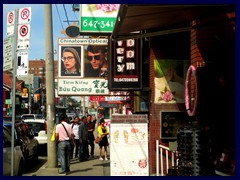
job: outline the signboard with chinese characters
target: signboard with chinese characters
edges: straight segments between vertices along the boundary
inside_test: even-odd
[[[141,52],[141,40],[137,39],[127,39],[129,40],[121,41],[110,41],[111,52],[112,58],[111,56],[112,61],[110,61],[110,77],[109,88],[111,91],[118,90],[138,90],[142,89],[142,73]]]
[[[148,123],[147,115],[139,114],[132,115],[113,115],[111,119],[110,134],[111,141],[110,146],[110,158],[111,160],[110,165],[111,173],[110,171],[111,176],[149,176],[149,168],[148,145]]]
[[[110,33],[113,31],[115,24],[118,11],[120,5],[118,4],[81,4],[80,7],[80,33],[86,32],[89,33],[93,32],[94,33]]]
[[[108,81],[104,79],[98,78],[95,79],[58,79],[58,95],[94,95],[105,95],[109,94],[108,85]]]

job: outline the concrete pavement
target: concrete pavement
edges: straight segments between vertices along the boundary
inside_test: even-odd
[[[99,160],[99,145],[95,143],[94,154],[95,157],[93,158],[90,157],[89,160],[81,162],[76,158],[73,158],[71,161],[70,168],[70,172],[65,176],[110,176],[110,149],[108,147],[108,158],[109,160]],[[29,176],[62,176],[64,175],[59,175],[58,172],[59,170],[61,173],[61,167],[53,168],[49,168],[47,167],[48,163],[46,162],[39,170]],[[97,137],[97,127],[94,132],[95,137]],[[104,147],[102,150],[102,154],[104,154]],[[90,145],[89,148],[90,150]]]
[[[65,176],[110,176],[110,160],[99,160],[99,156],[95,156],[95,158],[90,158],[89,160],[81,162],[76,158],[72,159],[71,162],[70,169],[71,171]],[[45,163],[36,173],[31,176],[63,176],[58,174],[58,170],[62,170],[61,169],[60,167],[56,168],[47,168],[47,163]],[[97,148],[98,150],[98,145]]]

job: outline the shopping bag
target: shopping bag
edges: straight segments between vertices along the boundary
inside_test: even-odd
[[[54,127],[51,139],[52,142],[54,142],[56,137],[56,125],[55,123]]]
[[[99,144],[102,138],[101,137],[97,137],[95,140],[96,143]]]

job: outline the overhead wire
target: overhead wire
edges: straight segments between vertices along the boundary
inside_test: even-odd
[[[57,5],[56,3],[55,5],[57,12],[58,16],[62,29],[63,31],[64,29],[60,15]]]
[[[63,4],[63,6],[65,14],[67,20],[68,26],[69,24],[70,26],[69,21],[66,9],[65,4]]]

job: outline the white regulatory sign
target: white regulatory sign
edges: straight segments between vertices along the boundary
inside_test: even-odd
[[[11,70],[13,67],[13,62],[12,64],[13,56],[13,37],[9,37],[5,39],[4,40],[4,60],[3,71]]]
[[[21,24],[23,24],[30,23],[31,19],[31,7],[27,7],[19,9],[18,23]]]
[[[14,23],[15,13],[16,12],[12,11],[8,13],[7,18],[7,36],[13,35],[14,33]]]
[[[20,75],[27,75],[28,73],[28,66],[29,62],[28,59],[28,51],[19,51],[17,54],[17,73],[18,77]]]
[[[18,34],[17,47],[18,51],[20,49],[28,49],[30,46],[30,24],[21,24],[23,25],[18,25]]]

